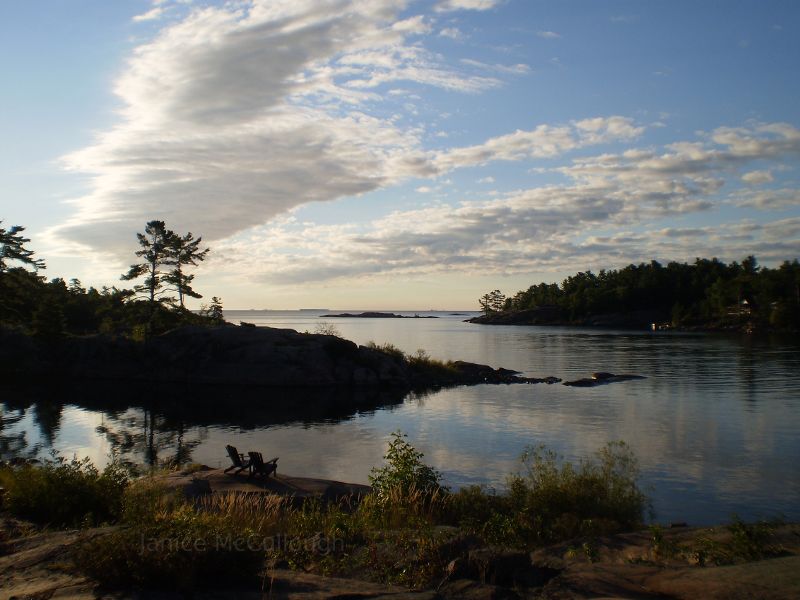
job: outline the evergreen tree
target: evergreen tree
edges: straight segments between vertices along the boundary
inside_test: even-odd
[[[20,226],[12,226],[9,230],[0,227],[0,273],[4,272],[8,269],[7,261],[11,260],[15,260],[32,266],[36,269],[44,269],[45,265],[42,260],[33,258],[34,252],[25,248],[24,244],[31,241],[19,234],[26,229]]]
[[[212,320],[217,324],[221,324],[224,320],[222,300],[217,296],[212,297],[210,305],[202,305],[200,312],[200,314]]]
[[[194,276],[184,273],[184,266],[194,266],[203,261],[210,250],[209,248],[199,249],[203,237],[194,238],[193,234],[190,232],[183,236],[174,235],[169,249],[174,266],[173,270],[163,277],[163,281],[173,286],[178,294],[180,308],[184,308],[184,298],[187,296],[195,298],[202,298],[200,294],[194,291],[191,286]]]
[[[479,300],[479,304],[482,310],[486,315],[497,312],[501,312],[505,309],[506,301],[505,295],[499,290],[495,290],[483,295]]]
[[[161,297],[165,291],[163,283],[167,274],[165,269],[174,265],[174,249],[176,234],[166,228],[164,221],[154,220],[147,223],[144,233],[137,233],[137,238],[141,249],[136,252],[136,256],[141,258],[142,262],[131,265],[129,271],[120,278],[124,280],[134,280],[144,276],[144,283],[134,287],[134,291],[147,297],[152,310],[157,301],[170,301],[170,299]]]

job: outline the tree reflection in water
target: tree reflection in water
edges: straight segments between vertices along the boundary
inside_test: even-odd
[[[101,413],[103,421],[95,430],[109,443],[113,455],[123,462],[151,467],[176,466],[192,462],[192,451],[208,437],[208,426],[219,426],[248,430],[292,423],[313,424],[339,422],[380,407],[401,404],[406,394],[399,390],[316,388],[303,389],[199,386],[134,382],[80,382],[54,386],[32,385],[5,387],[1,390],[3,397],[14,400],[4,402],[0,432],[0,450],[5,459],[16,457],[29,458],[54,447],[60,427],[63,407],[73,406]],[[23,419],[30,409],[41,436],[41,443],[28,447],[25,432],[6,433],[7,428]]]

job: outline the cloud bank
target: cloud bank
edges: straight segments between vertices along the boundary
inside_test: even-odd
[[[528,123],[526,127],[466,146],[429,147],[431,124],[403,117],[394,98],[411,98],[399,85],[420,86],[453,94],[480,94],[532,73],[528,64],[495,64],[466,57],[451,62],[425,48],[429,38],[462,38],[460,30],[436,22],[457,10],[482,11],[498,6],[497,0],[448,0],[436,3],[432,15],[409,13],[416,5],[396,0],[256,0],[190,9],[135,50],[114,86],[121,105],[118,126],[99,134],[93,144],[63,158],[66,169],[90,176],[88,194],[75,200],[75,214],[49,232],[53,244],[68,252],[127,260],[134,234],[149,219],[160,218],[179,231],[195,231],[214,243],[216,268],[280,284],[381,275],[487,271],[510,273],[606,266],[656,257],[687,258],[704,254],[736,259],[750,252],[775,260],[800,254],[798,217],[781,215],[772,223],[745,220],[699,226],[665,225],[664,220],[729,208],[778,211],[798,206],[797,190],[787,187],[763,188],[775,182],[773,161],[795,162],[800,154],[800,130],[787,123],[746,123],[657,147],[641,145],[648,125],[625,115],[605,115],[559,123]],[[520,163],[532,173],[531,186],[478,199],[451,199],[356,224],[324,225],[296,222],[291,211],[310,202],[329,202],[395,186],[411,179],[433,180],[460,169],[481,169],[495,162]],[[425,198],[433,198],[450,184],[440,182],[414,186]],[[167,6],[158,1],[135,21],[161,20]],[[495,183],[496,174],[480,173],[479,182]],[[534,185],[537,173],[548,176],[547,184]],[[555,39],[559,34],[540,30],[538,36]],[[731,190],[730,180],[744,187]]]

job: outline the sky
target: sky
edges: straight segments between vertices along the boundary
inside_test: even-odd
[[[0,4],[0,217],[4,225],[24,225],[32,247],[47,263],[46,277],[80,278],[84,285],[127,285],[118,278],[135,259],[136,237],[148,220],[161,219],[177,233],[193,232],[212,248],[208,259],[195,271],[197,292],[221,297],[226,308],[477,309],[477,298],[495,287],[510,295],[540,281],[556,282],[577,271],[619,268],[633,262],[683,260],[714,256],[730,262],[754,253],[763,265],[800,258],[800,5],[795,1],[596,0],[113,0],[3,0]]]

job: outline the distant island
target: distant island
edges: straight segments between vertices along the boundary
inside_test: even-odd
[[[755,256],[749,256],[740,263],[735,261],[727,264],[717,259],[696,259],[692,264],[673,262],[663,265],[656,261],[628,266],[618,270],[585,271],[568,277],[561,283],[538,283],[507,298],[497,289],[478,299],[484,314],[467,322],[495,325],[569,325],[663,330],[672,329],[706,331],[756,331],[795,332],[800,330],[800,264],[797,259],[784,261],[777,269],[759,266]]]
[[[427,319],[436,318],[440,317],[430,315],[422,316],[416,314],[413,316],[406,316],[393,313],[373,312],[368,311],[356,314],[352,313],[346,313],[327,315],[321,315],[326,317],[347,318],[393,318],[404,319],[423,318]]]

